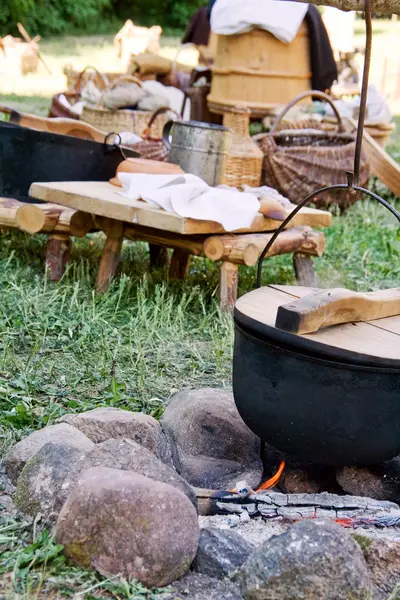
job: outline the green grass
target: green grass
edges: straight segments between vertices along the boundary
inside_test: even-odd
[[[218,268],[214,263],[197,257],[192,260],[187,280],[182,283],[168,282],[166,273],[160,270],[149,272],[147,247],[143,244],[124,243],[120,274],[106,294],[96,297],[93,288],[103,242],[101,235],[88,236],[85,240],[75,240],[70,263],[62,281],[57,284],[47,282],[43,270],[46,238],[42,236],[31,237],[20,233],[1,233],[0,238],[0,455],[29,432],[54,422],[62,414],[108,405],[146,412],[158,418],[170,397],[178,390],[205,386],[230,388],[233,327],[231,316],[220,313],[217,300]],[[95,574],[68,567],[53,539],[36,524],[28,524],[0,515],[0,597],[20,599],[69,597],[76,592],[76,598],[152,598],[156,593],[148,593],[138,584],[105,580]],[[332,226],[326,231],[327,247],[324,256],[315,261],[321,284],[326,287],[339,285],[359,290],[371,290],[398,285],[400,272],[400,235],[394,219],[374,201],[366,200],[358,203],[342,217],[335,217]],[[64,38],[44,41],[40,48],[54,75],[51,79],[43,72],[19,80],[3,82],[0,103],[9,104],[28,112],[46,115],[51,94],[64,89],[63,65],[70,61],[77,69],[93,63],[106,70],[118,70],[110,35],[93,38]],[[282,256],[265,261],[264,283],[295,283],[290,256]],[[255,287],[255,268],[240,267],[239,293],[243,294]],[[400,158],[400,129],[392,137],[390,151],[395,158]],[[163,51],[172,57],[176,50],[177,40],[165,40]],[[387,190],[375,181],[378,192],[393,200]]]

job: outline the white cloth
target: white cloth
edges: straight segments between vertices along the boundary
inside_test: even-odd
[[[185,218],[214,221],[220,223],[227,232],[250,227],[255,217],[259,211],[260,205],[256,196],[247,193],[211,187],[198,177],[190,174],[177,175],[157,175],[126,173],[119,173],[118,177],[123,187],[122,195],[135,201],[139,199]]]
[[[290,43],[296,36],[307,11],[309,4],[277,0],[217,0],[212,9],[210,22],[212,31],[220,35],[230,35],[248,32],[255,28],[265,29],[283,42]]]
[[[366,118],[365,122],[370,125],[382,123],[390,123],[392,120],[392,115],[389,107],[385,99],[378,91],[375,85],[369,85],[367,93],[367,103]],[[360,96],[348,101],[342,100],[338,100],[334,102],[335,105],[342,117],[348,117],[353,118],[358,116],[358,111],[360,104]],[[333,115],[333,109],[326,103],[326,113],[329,115]]]
[[[152,80],[148,80],[143,82],[142,86],[149,92],[155,95],[164,97],[168,101],[168,106],[179,114],[181,113],[184,97],[184,93],[180,90],[172,86],[165,86],[159,82]],[[183,117],[184,120],[190,120],[190,101],[188,98],[187,100]]]

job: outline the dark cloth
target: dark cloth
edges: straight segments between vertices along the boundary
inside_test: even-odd
[[[320,14],[315,5],[309,5],[305,18],[307,24],[310,43],[310,57],[312,76],[312,89],[320,91],[329,90],[334,82],[338,77],[338,72],[332,49],[328,35]]]
[[[196,11],[192,17],[189,23],[185,33],[182,39],[182,44],[189,43],[194,43],[192,44],[207,46],[208,44],[210,33],[210,28],[209,17],[207,7],[202,7]]]

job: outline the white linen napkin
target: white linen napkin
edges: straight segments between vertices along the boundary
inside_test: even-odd
[[[210,187],[198,177],[190,174],[177,175],[156,175],[125,173],[119,173],[118,177],[123,187],[122,195],[133,200],[142,200],[185,218],[214,221],[220,223],[227,232],[250,227],[260,208],[260,203],[255,195],[242,192]]]

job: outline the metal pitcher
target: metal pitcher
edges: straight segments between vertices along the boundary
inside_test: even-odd
[[[231,132],[228,128],[218,125],[194,121],[170,121],[164,126],[163,135],[163,141],[169,151],[169,162],[179,165],[187,173],[193,174],[203,179],[209,186],[216,186],[222,183],[224,164],[227,153]],[[172,142],[169,138],[172,126]]]

